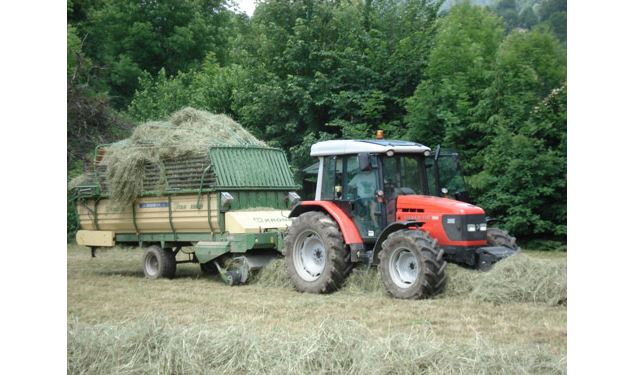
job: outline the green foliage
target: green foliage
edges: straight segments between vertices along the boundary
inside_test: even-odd
[[[141,76],[138,89],[128,109],[135,119],[143,120],[160,117],[187,104],[212,111],[230,113],[258,137],[267,140],[271,145],[286,148],[297,145],[298,134],[308,134],[320,131],[339,136],[369,137],[376,129],[387,129],[393,138],[403,136],[404,97],[411,95],[427,57],[427,48],[433,35],[438,3],[418,0],[403,3],[395,1],[368,2],[364,5],[356,3],[300,2],[269,1],[260,5],[249,24],[238,23],[245,31],[233,40],[232,64],[222,65],[209,56],[199,68],[169,76],[169,71],[161,71],[154,77],[149,71]],[[298,170],[303,165],[293,164]]]
[[[483,171],[469,181],[480,192],[478,203],[487,209],[491,215],[501,217],[503,226],[519,236],[554,236],[562,239],[566,233],[566,86],[555,89],[533,109],[529,119],[515,132],[500,125],[498,133],[492,144],[487,148]]]
[[[481,166],[477,161],[477,155],[487,143],[486,134],[483,124],[487,117],[478,112],[478,105],[491,82],[496,51],[503,37],[503,29],[501,20],[485,8],[478,7],[463,3],[452,8],[446,18],[442,20],[430,56],[430,61],[423,80],[412,97],[408,99],[408,114],[406,118],[410,128],[409,137],[428,145],[442,144],[461,151],[464,156],[464,167],[468,175],[479,170]]]
[[[137,87],[138,79],[145,70],[154,75],[163,69],[170,75],[197,67],[208,52],[213,52],[222,60],[226,56],[229,28],[229,11],[224,8],[225,0],[154,1],[108,0],[97,6],[86,9],[86,20],[80,24],[81,28],[89,37],[89,54],[106,67],[107,72],[102,78],[108,85],[117,106],[124,106],[129,102]]]
[[[505,27],[507,31],[509,31],[521,24],[520,23],[519,5],[518,5],[516,0],[499,0],[494,6],[493,8],[496,13],[504,19]]]
[[[77,69],[78,63],[78,56],[81,52],[81,40],[77,34],[76,28],[71,25],[67,25],[67,76],[70,80]]]
[[[259,2],[252,18],[235,14],[225,8],[225,0],[189,0],[178,2],[117,0],[67,1],[68,153],[69,170],[79,170],[96,144],[126,137],[130,129],[128,117],[140,122],[162,118],[181,108],[191,106],[234,118],[256,137],[286,150],[297,178],[301,170],[315,161],[309,155],[310,145],[320,140],[339,138],[369,138],[379,128],[391,139],[407,138],[432,146],[439,144],[459,150],[472,198],[517,235],[563,238],[566,234],[566,0],[529,0],[471,1],[491,8],[460,2],[440,14],[441,0],[382,0],[345,2],[321,0],[294,1],[266,0]],[[126,109],[124,116],[112,108]]]
[[[511,33],[499,47],[496,58],[495,78],[487,94],[487,100],[483,102],[484,110],[496,115],[494,121],[507,121],[507,126],[516,127],[528,118],[533,108],[556,87],[560,86],[566,78],[566,69],[565,52],[556,39],[551,33],[543,29],[536,29],[528,32],[518,31]]]
[[[495,78],[482,104],[482,109],[490,114],[489,123],[495,130],[495,136],[484,150],[482,171],[469,180],[478,197],[477,202],[495,216],[500,216],[505,227],[520,236],[536,235],[548,235],[562,237],[566,235],[566,85],[566,67],[564,51],[554,36],[543,28],[526,32],[514,32],[501,44],[497,53]]]
[[[74,240],[75,233],[79,228],[79,224],[77,212],[75,206],[75,202],[70,195],[70,193],[67,193],[67,241],[70,242]]]
[[[319,134],[309,133],[303,137],[302,142],[290,148],[290,161],[295,174],[298,178],[301,168],[314,164],[315,160],[310,155],[310,149],[313,144],[317,142],[334,139],[335,135],[321,131]]]
[[[464,3],[453,8],[441,23],[424,77],[413,96],[407,102],[410,138],[432,145],[437,143],[460,150],[463,156],[464,171],[476,202],[487,210],[488,214],[500,218],[503,226],[520,236],[537,235],[563,237],[566,232],[566,88],[562,87],[566,79],[565,51],[553,34],[542,26],[530,31],[514,31],[503,39],[502,21],[488,10]]]
[[[508,33],[518,28],[523,29],[530,29],[534,27],[545,27],[551,30],[558,39],[564,44],[566,44],[566,11],[567,9],[566,0],[499,0],[490,7],[495,13],[504,19],[505,28]]]
[[[225,67],[220,67],[215,58],[214,54],[210,53],[206,58],[199,70],[193,70],[186,73],[178,73],[175,77],[168,78],[164,68],[154,77],[146,71],[140,76],[139,87],[128,109],[128,113],[136,120],[141,121],[163,118],[179,109],[190,105],[200,108],[205,108],[212,112],[232,114],[232,108],[233,96],[245,79],[245,72],[243,68],[237,65],[232,65]]]

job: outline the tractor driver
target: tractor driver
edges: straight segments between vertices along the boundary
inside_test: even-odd
[[[349,188],[355,188],[357,197],[356,198],[363,206],[367,208],[373,223],[377,228],[377,219],[375,214],[377,203],[375,199],[376,189],[376,176],[372,170],[367,171],[358,171],[348,184]]]

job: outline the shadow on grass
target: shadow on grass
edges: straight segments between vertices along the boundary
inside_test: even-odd
[[[113,276],[130,277],[143,279],[145,276],[143,270],[95,270],[89,273],[96,275],[103,276]],[[199,272],[187,270],[185,271],[179,271],[178,268],[175,275],[172,279],[174,280],[179,279],[202,280],[218,281],[223,282],[219,277],[206,275]]]

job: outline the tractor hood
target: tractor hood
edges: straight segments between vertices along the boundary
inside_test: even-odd
[[[397,209],[406,212],[423,212],[428,213],[456,215],[484,215],[485,211],[480,207],[467,203],[451,199],[422,195],[400,195],[397,200]]]
[[[424,223],[422,229],[438,240],[439,245],[446,248],[457,247],[483,246],[487,244],[486,237],[486,230],[487,224],[484,210],[471,204],[451,199],[420,195],[404,195],[397,198],[395,221],[419,221]]]

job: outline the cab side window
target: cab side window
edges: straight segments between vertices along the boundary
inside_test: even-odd
[[[322,178],[322,200],[333,200],[335,195],[335,157],[324,157],[323,173]]]
[[[322,186],[322,200],[332,200],[341,199],[342,195],[343,173],[343,161],[342,157],[325,157],[324,160]]]

